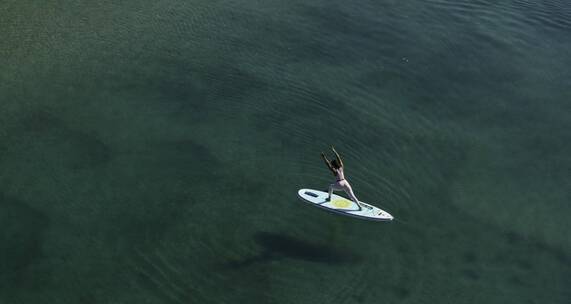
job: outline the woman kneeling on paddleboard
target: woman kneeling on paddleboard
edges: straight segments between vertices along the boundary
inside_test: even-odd
[[[321,156],[326,164],[336,178],[335,183],[329,185],[329,197],[325,200],[330,202],[333,191],[338,191],[343,190],[350,198],[354,202],[358,205],[360,205],[359,201],[354,194],[351,186],[345,178],[343,170],[343,163],[339,155],[332,145],[331,148],[335,154],[336,158],[330,161],[326,158],[325,154],[322,151]]]

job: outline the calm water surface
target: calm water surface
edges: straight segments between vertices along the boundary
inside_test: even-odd
[[[571,3],[562,0],[430,1],[275,1],[20,1],[8,0],[0,4],[0,240],[0,303],[571,303],[571,204]],[[392,223],[368,222],[335,215],[304,204],[295,196],[299,187],[325,189],[332,179],[318,156],[332,144],[343,154],[347,175],[358,197],[390,212],[398,219]]]

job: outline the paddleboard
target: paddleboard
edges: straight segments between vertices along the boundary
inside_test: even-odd
[[[325,201],[328,197],[328,193],[323,191],[308,189],[301,189],[297,192],[299,197],[306,202],[326,210],[335,212],[350,216],[356,217],[369,220],[382,221],[392,221],[394,217],[387,212],[377,207],[361,202],[358,204],[348,199],[333,193],[330,201]]]

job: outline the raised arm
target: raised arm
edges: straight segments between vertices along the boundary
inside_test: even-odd
[[[331,148],[333,151],[335,155],[340,166],[342,167],[344,166],[340,156],[337,152],[333,146],[331,146]]]
[[[331,172],[334,174],[335,174],[335,172],[332,167],[329,161],[326,157],[324,153],[322,151],[321,156],[322,158]]]

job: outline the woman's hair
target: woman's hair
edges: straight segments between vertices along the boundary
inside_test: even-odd
[[[332,159],[334,160],[331,160],[331,164],[333,168],[338,169],[340,168],[340,164],[338,163],[336,159]]]

